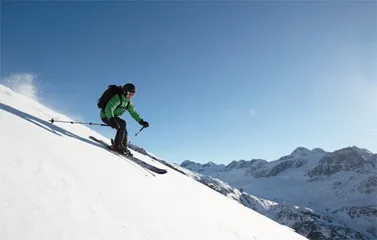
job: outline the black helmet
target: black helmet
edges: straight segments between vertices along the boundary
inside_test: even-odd
[[[127,83],[123,86],[123,90],[126,92],[131,92],[136,93],[136,89],[135,85],[134,85],[131,83]]]

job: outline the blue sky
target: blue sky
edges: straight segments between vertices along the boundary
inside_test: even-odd
[[[40,2],[5,2],[1,9],[1,74],[3,82],[11,76],[32,76],[40,102],[75,119],[96,122],[100,121],[96,101],[107,85],[131,82],[137,86],[137,93],[133,102],[140,115],[151,125],[136,137],[132,136],[140,127],[126,112],[122,117],[127,121],[130,140],[169,161],[179,163],[186,159],[202,162],[228,163],[233,160],[259,158],[274,160],[293,151],[298,146],[313,148],[320,147],[328,151],[355,145],[377,152],[377,70],[377,2],[210,2],[152,2],[99,2]],[[114,130],[102,127],[92,127],[110,138]]]

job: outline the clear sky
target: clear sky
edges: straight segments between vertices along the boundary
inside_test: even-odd
[[[1,15],[1,74],[3,84],[13,76],[32,76],[40,102],[75,119],[96,122],[100,121],[96,102],[107,85],[131,82],[138,88],[133,102],[140,115],[150,123],[150,127],[137,136],[132,135],[141,127],[126,112],[123,116],[127,122],[131,141],[170,161],[179,163],[187,159],[200,162],[228,163],[233,160],[259,158],[274,160],[293,151],[298,146],[313,148],[319,147],[329,151],[355,145],[377,153],[377,2],[314,2],[284,1],[264,2],[231,2],[213,1],[199,2],[145,1],[119,2],[115,1],[21,2],[2,2]],[[92,127],[110,138],[115,131],[105,127]]]

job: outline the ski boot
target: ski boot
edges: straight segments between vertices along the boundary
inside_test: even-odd
[[[122,154],[129,156],[133,156],[133,155],[127,147],[122,144],[116,145],[114,141],[112,140],[114,139],[111,139],[112,147],[113,150]]]
[[[123,145],[125,149],[124,155],[125,153],[127,156],[131,156],[132,157],[133,155],[129,149],[128,148],[128,140],[127,136],[126,136],[123,141]]]
[[[125,154],[125,155],[133,157],[133,155],[129,149],[127,148],[125,148],[125,150],[123,154]]]

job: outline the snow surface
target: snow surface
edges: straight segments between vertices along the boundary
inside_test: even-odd
[[[100,147],[88,139],[89,134],[109,142],[105,137],[82,125],[49,123],[50,118],[59,116],[60,120],[70,120],[69,118],[47,108],[37,102],[14,92],[0,84],[0,143],[1,149],[0,172],[0,240],[45,239],[91,239],[164,240],[168,239],[181,240],[203,239],[230,240],[234,239],[262,240],[279,239],[296,240],[306,238],[254,211],[249,209],[184,175],[170,169],[167,174],[154,177],[146,174],[139,168]],[[159,167],[165,166],[140,153],[133,152],[136,157]]]

